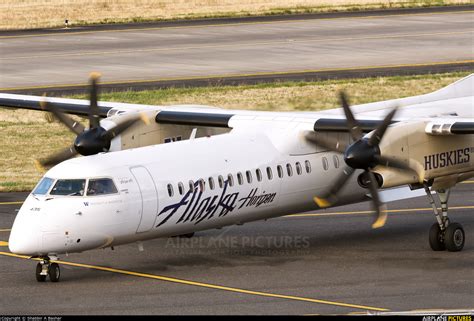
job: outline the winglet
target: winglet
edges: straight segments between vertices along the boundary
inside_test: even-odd
[[[313,199],[317,205],[321,208],[325,208],[331,206],[331,203],[326,199],[315,197]]]

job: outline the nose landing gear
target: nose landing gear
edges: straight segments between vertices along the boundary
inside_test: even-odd
[[[39,282],[45,282],[48,275],[49,277],[51,282],[58,282],[60,278],[60,269],[58,264],[53,262],[54,263],[51,263],[51,259],[48,257],[43,257],[36,267],[36,280]]]
[[[437,222],[431,226],[429,234],[429,242],[432,250],[437,251],[447,250],[453,252],[460,251],[463,249],[465,241],[465,234],[461,224],[453,222],[450,222],[448,215],[448,202],[450,191],[449,189],[437,190],[438,197],[441,204],[441,210],[442,214],[440,215],[428,185],[425,185],[424,188],[434,212]]]

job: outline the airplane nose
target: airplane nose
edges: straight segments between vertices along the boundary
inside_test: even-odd
[[[9,249],[12,253],[26,255],[36,255],[40,254],[42,243],[41,231],[39,226],[36,226],[30,222],[24,220],[17,217],[12,228],[9,239],[8,245]]]

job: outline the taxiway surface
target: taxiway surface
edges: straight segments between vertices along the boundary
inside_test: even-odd
[[[18,208],[26,195],[16,193],[0,194],[0,267],[2,274],[0,285],[0,314],[310,314],[383,313],[389,311],[438,310],[474,310],[474,273],[472,267],[474,260],[474,181],[457,185],[453,191],[450,202],[450,218],[463,224],[467,239],[463,252],[433,252],[428,245],[428,230],[435,219],[425,197],[389,203],[389,217],[386,226],[377,230],[370,230],[369,204],[365,203],[329,209],[312,213],[290,216],[198,233],[192,239],[162,239],[145,242],[142,253],[135,244],[117,247],[114,251],[108,249],[98,250],[61,257],[62,276],[59,283],[37,283],[34,275],[35,261],[9,255],[6,242]]]
[[[390,66],[402,66],[424,64],[474,62],[473,40],[474,28],[474,11],[459,11],[356,16],[317,19],[313,18],[278,21],[263,21],[155,27],[81,30],[72,28],[67,32],[55,33],[27,33],[15,34],[1,33],[0,38],[0,91],[15,88],[48,87],[85,84],[90,71],[101,71],[103,83],[182,79],[197,77],[214,77],[254,75],[278,72],[282,73]]]

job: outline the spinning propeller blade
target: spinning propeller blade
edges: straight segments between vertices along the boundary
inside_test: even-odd
[[[372,199],[372,205],[375,212],[374,219],[372,224],[372,228],[378,228],[384,226],[387,218],[387,210],[385,205],[381,202],[380,197],[378,191],[378,185],[376,181],[375,175],[370,171],[366,170],[363,175],[364,175],[366,183],[370,192]]]
[[[71,158],[77,155],[77,151],[75,149],[73,145],[72,145],[68,147],[51,155],[44,159],[35,160],[35,163],[36,167],[42,171],[46,168],[53,166],[61,162]]]
[[[80,123],[74,120],[66,114],[62,112],[57,108],[50,104],[45,100],[41,100],[43,101],[40,101],[40,107],[44,110],[51,112],[55,117],[57,119],[75,134],[78,135],[84,131],[84,126]]]
[[[348,129],[351,134],[353,141],[355,141],[361,139],[363,135],[363,133],[350,108],[347,97],[344,91],[341,91],[339,94],[341,103],[346,117]]]
[[[100,123],[100,120],[98,104],[98,89],[97,82],[101,75],[96,72],[94,72],[90,74],[90,81],[89,79],[90,87],[90,95],[89,118],[89,128],[92,129],[99,127]]]
[[[337,177],[332,186],[329,190],[329,192],[322,197],[314,197],[314,200],[319,207],[323,208],[328,207],[337,202],[337,194],[339,190],[343,187],[353,174],[355,170],[350,166],[346,166],[341,174]]]
[[[381,124],[377,127],[369,138],[364,138],[363,132],[350,107],[345,93],[340,91],[340,101],[346,117],[348,130],[354,142],[348,146],[326,137],[321,136],[316,133],[309,133],[305,136],[307,140],[313,144],[317,145],[332,151],[344,154],[344,160],[347,165],[339,176],[335,180],[332,185],[324,195],[314,197],[316,204],[320,207],[327,207],[337,202],[337,194],[342,187],[346,184],[356,169],[360,169],[364,170],[360,177],[364,184],[363,185],[369,190],[372,200],[372,205],[375,211],[375,215],[372,227],[377,228],[384,226],[387,218],[386,206],[381,201],[378,191],[379,185],[376,178],[372,170],[375,166],[379,165],[404,171],[417,172],[404,162],[388,156],[381,156],[379,145],[388,127],[397,111],[396,107],[386,115]]]
[[[115,137],[119,135],[139,120],[149,123],[148,119],[145,114],[139,113],[126,117],[117,119],[117,125],[107,130],[100,126],[100,113],[98,105],[98,79],[101,75],[97,73],[91,73],[89,93],[90,100],[89,111],[89,128],[87,129],[81,124],[75,121],[69,116],[53,105],[44,100],[40,102],[41,108],[50,112],[64,125],[77,135],[73,145],[54,154],[44,159],[36,160],[35,163],[41,169],[53,166],[61,162],[80,154],[85,156],[92,155],[102,152],[107,152],[110,148],[111,140]]]
[[[314,132],[308,131],[305,136],[306,139],[314,144],[332,151],[340,153],[344,153],[347,148],[347,144],[346,143],[337,141],[327,137],[322,138],[319,134]]]

